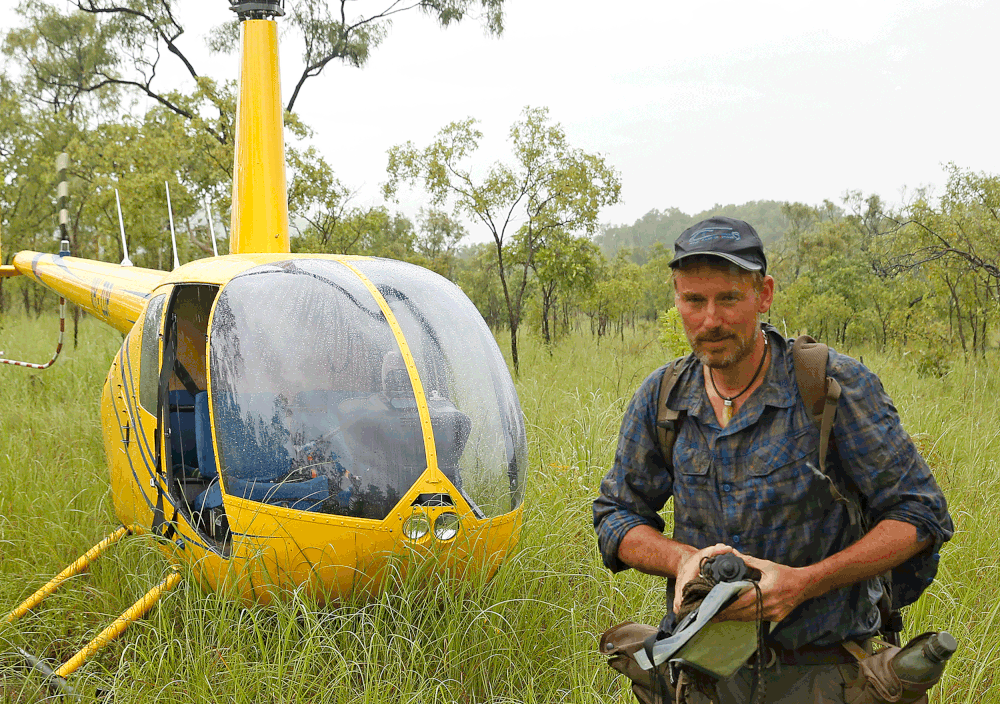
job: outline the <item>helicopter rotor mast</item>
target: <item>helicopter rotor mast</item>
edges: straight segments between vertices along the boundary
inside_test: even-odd
[[[277,25],[274,18],[284,15],[284,0],[230,0],[230,8],[238,15],[242,31],[242,49],[240,85],[237,107],[233,183],[230,253],[290,253],[283,130],[283,108],[280,89]]]

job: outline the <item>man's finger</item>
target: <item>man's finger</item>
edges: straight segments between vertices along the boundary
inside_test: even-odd
[[[732,620],[743,621],[756,619],[756,592],[752,589],[745,589],[733,603],[721,611],[713,618],[713,622],[719,621]]]
[[[763,570],[773,564],[772,562],[747,555],[740,555],[740,556],[748,566],[759,570]]]
[[[683,598],[683,587],[687,584],[687,580],[692,579],[700,574],[701,564],[705,558],[712,557],[730,552],[734,552],[734,548],[721,542],[700,550],[689,558],[696,560],[691,574],[685,574],[686,563],[678,574],[678,580],[675,585],[675,596],[673,604],[673,610],[675,614],[679,611]],[[686,579],[682,583],[680,579]]]

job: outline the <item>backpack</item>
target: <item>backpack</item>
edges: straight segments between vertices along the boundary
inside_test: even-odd
[[[826,373],[829,347],[804,334],[797,338],[792,344],[792,356],[798,390],[819,432],[819,470],[826,478],[833,500],[846,506],[850,523],[864,534],[869,530],[867,517],[862,509],[858,493],[849,487],[840,488],[827,471],[827,459],[831,449],[832,431],[841,390],[840,384]],[[667,366],[660,384],[656,425],[659,444],[667,466],[672,467],[673,450],[683,417],[680,412],[667,407],[668,398],[685,367],[689,355],[675,360]],[[899,645],[899,635],[903,628],[901,612],[892,601],[892,571],[881,575],[883,593],[878,605],[882,621],[881,635],[894,645]]]

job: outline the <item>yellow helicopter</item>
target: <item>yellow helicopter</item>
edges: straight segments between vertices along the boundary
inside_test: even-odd
[[[265,602],[294,590],[305,590],[320,602],[379,591],[388,566],[406,555],[433,553],[460,574],[473,569],[492,574],[519,537],[527,458],[524,420],[510,374],[490,331],[469,299],[450,281],[414,265],[373,257],[290,254],[276,17],[283,15],[283,0],[256,0],[233,3],[241,28],[241,61],[229,255],[195,261],[165,272],[123,265],[28,251],[18,252],[0,276],[28,276],[126,335],[102,389],[101,418],[114,507],[122,525],[7,615],[15,622],[128,533],[151,532],[178,568],[62,666],[52,669],[26,652],[21,655],[67,692],[66,678],[180,582],[182,565],[205,590],[226,590],[245,602]]]

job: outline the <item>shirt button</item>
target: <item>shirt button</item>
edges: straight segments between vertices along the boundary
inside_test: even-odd
[[[726,492],[730,492],[732,487],[729,483],[726,483],[722,485],[723,490]]]
[[[939,562],[940,560],[940,554],[935,552],[932,556],[932,560],[935,562]]]
[[[736,535],[732,536],[732,541],[735,545],[740,543],[740,537],[739,535]]]

